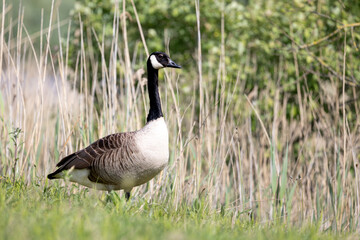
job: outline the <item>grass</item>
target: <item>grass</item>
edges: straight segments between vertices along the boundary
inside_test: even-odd
[[[0,184],[0,225],[0,239],[123,239],[280,239],[351,239],[352,236],[341,235],[319,232],[318,226],[304,226],[300,228],[289,227],[284,224],[255,224],[251,222],[241,220],[230,212],[217,212],[203,206],[201,202],[192,206],[185,204],[181,205],[177,209],[173,206],[159,202],[148,202],[140,197],[131,199],[128,203],[114,192],[109,195],[102,194],[74,185],[66,187],[56,184],[51,186],[38,183],[27,185],[22,182],[13,183],[10,179],[3,179]]]
[[[304,88],[295,97],[301,100],[301,119],[287,118],[286,113],[288,95],[281,102],[279,96],[286,93],[269,79],[269,85],[245,95],[246,75],[228,82],[225,67],[225,36],[221,35],[221,55],[214,57],[210,65],[219,67],[219,73],[214,75],[202,73],[201,47],[198,52],[198,61],[195,67],[183,65],[183,71],[168,70],[161,74],[160,91],[164,114],[170,134],[170,157],[168,167],[152,181],[134,189],[132,202],[125,204],[122,194],[108,196],[61,181],[48,182],[45,176],[54,169],[59,159],[110,133],[140,129],[144,125],[148,108],[148,101],[144,79],[146,70],[137,66],[145,66],[146,38],[141,39],[145,49],[136,49],[138,54],[131,54],[127,46],[126,25],[124,6],[115,6],[112,46],[109,58],[98,59],[82,45],[75,65],[70,67],[68,61],[70,35],[63,39],[60,35],[60,19],[54,19],[52,7],[49,27],[41,26],[36,40],[30,36],[21,17],[17,20],[9,19],[5,12],[1,16],[0,77],[0,227],[1,239],[50,238],[100,238],[150,239],[154,238],[279,239],[327,239],[353,237],[359,231],[360,193],[356,151],[359,147],[359,124],[350,124],[342,118],[340,107],[345,98],[337,86],[340,82],[329,82],[325,84],[331,94],[331,102],[325,90],[320,96],[313,96],[311,90]],[[272,116],[262,109],[261,103],[274,102]],[[248,61],[247,65],[239,64],[239,72],[246,68],[256,73],[257,66]],[[287,72],[286,66],[273,67],[279,76]],[[92,48],[102,49],[101,42],[92,42]],[[79,28],[83,42],[91,33],[85,33]],[[198,22],[200,18],[199,3],[195,0]],[[53,38],[58,39],[58,50],[51,44]],[[5,24],[10,22],[17,26],[17,32]],[[326,107],[318,106],[315,99],[326,103]],[[256,56],[243,56],[252,61],[256,63]],[[358,119],[360,113],[356,111],[352,114]],[[346,56],[336,56],[346,61]],[[40,47],[35,46],[34,42],[40,42]],[[139,33],[142,25],[138,21]],[[4,0],[2,9],[6,9]]]

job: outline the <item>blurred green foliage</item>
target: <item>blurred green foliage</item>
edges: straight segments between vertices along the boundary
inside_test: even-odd
[[[360,83],[359,58],[360,27],[349,27],[345,25],[360,22],[360,2],[355,0],[338,1],[334,0],[310,0],[280,1],[270,0],[246,1],[226,0],[222,1],[210,0],[200,1],[203,66],[204,78],[211,84],[216,84],[219,68],[222,37],[224,42],[226,81],[234,82],[239,72],[241,80],[246,81],[244,93],[249,93],[257,86],[259,90],[270,86],[274,89],[281,88],[281,100],[285,95],[290,99],[286,115],[290,118],[299,118],[298,95],[305,92],[311,92],[315,98],[321,90],[320,84],[333,79],[341,83],[345,29],[347,57],[346,76],[347,82],[357,89]],[[148,47],[150,52],[166,49],[168,40],[171,56],[184,66],[189,74],[185,78],[193,79],[196,74],[197,32],[195,5],[193,0],[135,1],[135,3]],[[110,52],[113,33],[113,22],[115,7],[114,1],[106,0],[77,0],[72,14],[74,22],[74,34],[72,34],[72,58],[74,63],[80,49],[80,16],[83,23],[84,32],[93,37],[84,40],[85,47],[88,47],[89,39],[94,43],[94,32],[104,46],[105,54]],[[128,0],[126,7],[128,21],[127,25],[130,53],[138,49],[138,54],[144,54],[139,32],[131,2]],[[275,92],[271,91],[266,101],[259,103],[260,109],[271,113],[274,103],[273,99]],[[313,46],[303,47],[335,32],[339,28],[344,28],[325,40]],[[96,58],[100,56],[98,48],[90,48]],[[122,13],[122,2],[120,1],[119,8]],[[222,33],[222,15],[224,28]],[[349,94],[351,90],[348,86]]]
[[[10,25],[10,22],[7,22],[8,19],[12,19],[12,21],[16,21],[23,13],[23,21],[25,24],[25,26],[30,35],[37,35],[41,30],[41,21],[44,29],[49,26],[50,16],[52,4],[52,0],[37,0],[33,1],[23,0],[7,0],[5,2],[7,7],[9,11],[5,20],[5,25]],[[67,1],[56,0],[54,2],[53,23],[58,19],[61,21],[69,18],[69,12],[73,9],[75,0],[65,0]],[[40,43],[38,38],[33,38],[32,40],[36,49],[39,48]],[[51,41],[52,45],[57,45],[59,41],[57,36],[52,36]],[[59,29],[62,35],[66,36],[67,30],[66,26]],[[13,29],[14,35],[16,32],[16,24]],[[0,4],[1,13],[2,11],[2,5]],[[43,11],[43,20],[41,17]]]

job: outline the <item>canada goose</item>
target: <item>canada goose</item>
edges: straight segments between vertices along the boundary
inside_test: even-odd
[[[109,135],[96,141],[87,147],[65,157],[56,165],[59,169],[48,175],[48,179],[56,179],[65,177],[64,171],[72,169],[70,173],[69,180],[91,188],[110,191],[124,189],[127,201],[133,187],[146,183],[159,173],[167,165],[169,156],[168,141],[168,131],[163,116],[158,89],[158,70],[165,67],[176,68],[182,68],[171,60],[168,55],[162,52],[154,52],[149,57],[147,61],[148,81],[148,90],[150,102],[150,108],[146,124],[142,129],[132,132],[117,133]]]

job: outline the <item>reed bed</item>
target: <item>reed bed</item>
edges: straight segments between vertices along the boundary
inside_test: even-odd
[[[360,210],[358,154],[360,146],[359,121],[347,122],[345,101],[349,98],[341,89],[346,77],[338,76],[322,84],[321,96],[314,96],[309,88],[302,86],[297,96],[301,114],[299,119],[292,119],[285,115],[289,97],[277,83],[279,78],[286,78],[286,66],[273,65],[276,79],[269,79],[269,84],[263,88],[255,88],[250,92],[245,92],[246,75],[241,74],[245,68],[256,70],[256,56],[244,56],[248,64],[239,64],[237,78],[228,81],[230,75],[225,69],[225,44],[223,40],[219,44],[222,50],[220,56],[213,56],[214,66],[218,66],[217,75],[206,74],[202,70],[203,59],[201,49],[201,33],[199,28],[197,38],[199,49],[196,55],[196,66],[184,65],[182,71],[166,70],[159,83],[164,114],[170,134],[170,157],[168,167],[158,176],[148,183],[133,190],[133,199],[143,198],[150,203],[159,203],[171,206],[176,209],[184,205],[206,208],[210,211],[231,213],[234,220],[249,221],[265,224],[280,222],[296,226],[313,223],[323,230],[346,231],[358,231]],[[21,13],[18,19],[11,19],[7,14],[7,6],[4,0],[1,15],[0,56],[0,149],[0,173],[3,179],[22,180],[28,185],[35,181],[50,187],[53,183],[48,182],[46,175],[53,170],[59,159],[110,133],[136,130],[145,124],[148,107],[145,67],[148,50],[138,17],[133,16],[138,22],[140,43],[135,55],[128,47],[125,1],[116,6],[113,28],[112,51],[105,55],[102,42],[94,42],[86,50],[82,42],[75,65],[68,66],[71,21],[63,25],[60,19],[54,18],[55,7],[49,16],[50,24],[39,29],[38,39],[29,35]],[[269,101],[274,101],[273,114],[262,111],[260,105]],[[86,33],[80,29],[82,41],[89,40],[95,33]],[[99,49],[102,54],[101,60],[96,59],[91,49]],[[199,2],[195,1],[198,23],[200,19]],[[60,28],[68,28],[68,33],[64,38],[60,33]],[[315,105],[319,100],[327,104],[327,109]],[[352,118],[360,119],[357,106]],[[347,60],[345,53],[342,57],[344,69]],[[171,48],[166,44],[165,49],[171,54]],[[353,98],[358,99],[355,90]]]

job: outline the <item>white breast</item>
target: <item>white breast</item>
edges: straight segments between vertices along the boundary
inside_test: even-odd
[[[169,148],[168,144],[169,140],[167,127],[163,117],[162,117],[155,120],[153,120],[148,123],[140,130],[136,134],[136,143],[140,151],[145,158],[147,165],[155,170],[156,169],[162,170],[168,162],[169,156]]]

